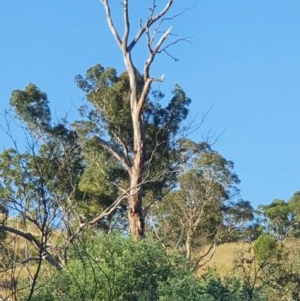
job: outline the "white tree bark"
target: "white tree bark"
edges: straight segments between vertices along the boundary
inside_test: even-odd
[[[142,187],[145,158],[145,140],[144,127],[142,117],[142,112],[153,81],[162,81],[164,77],[158,78],[152,78],[150,75],[150,68],[157,54],[162,51],[164,42],[168,37],[171,31],[171,28],[163,32],[154,44],[154,39],[158,33],[158,27],[162,24],[162,19],[167,13],[175,0],[168,0],[162,10],[156,14],[154,14],[156,7],[155,0],[153,1],[152,6],[149,10],[149,14],[145,23],[140,25],[140,28],[131,41],[129,41],[130,26],[128,0],[123,0],[123,13],[124,29],[122,37],[118,32],[113,22],[111,12],[111,7],[108,0],[100,0],[105,10],[106,19],[109,29],[122,53],[124,63],[129,77],[130,89],[130,100],[131,116],[133,128],[133,150],[134,150],[132,167],[124,166],[128,171],[130,178],[130,195],[128,198],[128,216],[130,227],[130,231],[134,237],[144,237],[144,213],[142,203]],[[133,62],[132,51],[142,36],[147,36],[147,45],[149,52],[148,57],[144,64],[143,74],[144,84],[140,96],[137,92],[137,85],[136,68]],[[158,22],[158,24],[151,37],[150,32],[151,26]]]

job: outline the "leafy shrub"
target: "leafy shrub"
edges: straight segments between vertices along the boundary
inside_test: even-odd
[[[39,292],[39,300],[49,301],[46,299],[41,299],[45,296],[52,301],[48,294],[50,293],[56,300],[94,300],[117,301],[146,301],[159,300],[159,296],[160,288],[171,285],[170,279],[178,277],[182,277],[189,274],[188,266],[183,258],[175,254],[169,255],[155,243],[145,240],[137,241],[133,241],[129,238],[124,238],[119,235],[114,235],[104,236],[100,235],[95,237],[90,241],[71,250],[71,258],[65,270],[52,281],[43,292]]]
[[[277,244],[274,238],[271,234],[266,233],[262,233],[257,239],[254,243],[254,247],[255,255],[258,261],[263,262],[274,256],[277,250]]]
[[[250,300],[242,282],[234,278],[223,280],[214,274],[200,280],[190,271],[187,261],[177,253],[168,253],[154,242],[145,240],[133,241],[129,238],[125,238],[119,235],[111,235],[107,236],[99,235],[94,237],[89,241],[76,246],[69,252],[70,259],[66,268],[51,281],[41,286],[32,300],[37,301],[71,301],[76,300],[95,301],[207,301],[222,300],[226,301],[243,300]]]

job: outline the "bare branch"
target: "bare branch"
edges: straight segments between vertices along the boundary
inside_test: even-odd
[[[106,19],[108,25],[110,30],[118,45],[122,50],[122,42],[113,23],[111,16],[110,8],[108,2],[108,0],[100,0],[100,1],[103,5],[105,9]]]
[[[12,233],[21,237],[32,243],[32,244],[38,251],[40,248],[41,243],[30,233],[26,233],[20,230],[10,227],[4,225],[0,225],[0,230],[3,231],[7,232]]]
[[[72,243],[78,236],[82,231],[85,228],[89,226],[95,225],[97,222],[106,216],[110,215],[124,200],[125,198],[126,200],[128,196],[127,194],[125,195],[123,194],[112,204],[95,217],[90,221],[85,223],[80,223],[78,227],[74,233],[69,239],[69,242]]]
[[[128,0],[123,0],[123,10],[124,28],[124,32],[122,42],[122,48],[123,52],[126,52],[127,50],[127,43],[129,34],[130,26],[128,11]]]
[[[158,20],[160,19],[168,12],[172,5],[174,1],[175,0],[168,0],[168,1],[164,8],[155,16],[153,16],[154,10],[156,6],[155,3],[155,1],[153,1],[153,5],[151,9],[150,10],[150,14],[145,24],[142,27],[141,26],[139,31],[131,42],[128,47],[128,50],[131,51],[144,33],[145,33],[146,30]]]
[[[216,249],[216,242],[210,244],[206,252],[202,255],[198,257],[194,265],[194,269],[197,269],[201,267],[206,265],[212,258],[215,253]],[[207,260],[201,264],[200,263],[205,257],[209,256]]]
[[[131,166],[128,164],[126,159],[124,155],[111,144],[97,136],[94,136],[94,140],[102,147],[110,152],[124,167],[130,176],[131,172]]]
[[[10,227],[4,225],[0,225],[0,231],[3,231],[7,232],[12,233],[23,238],[27,241],[31,243],[35,248],[37,250],[40,252],[45,252],[45,257],[50,264],[54,266],[59,270],[61,270],[63,266],[43,247],[43,243],[41,242],[37,239],[30,233],[26,233],[20,230]]]

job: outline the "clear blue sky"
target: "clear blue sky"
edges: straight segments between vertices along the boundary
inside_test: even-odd
[[[256,205],[270,202],[276,198],[288,199],[295,191],[300,190],[300,133],[300,0],[177,0],[179,5],[175,12],[194,4],[198,5],[179,18],[173,20],[173,32],[190,37],[191,43],[178,44],[173,48],[172,54],[181,61],[175,62],[167,57],[160,57],[153,69],[154,76],[166,75],[166,80],[159,88],[167,94],[177,82],[192,100],[191,116],[200,115],[212,108],[203,127],[192,138],[199,141],[211,131],[221,134],[214,146],[223,156],[235,163],[235,171],[241,179],[241,196]],[[8,108],[10,94],[13,89],[23,89],[29,82],[33,82],[48,95],[54,118],[58,119],[68,112],[71,119],[76,113],[76,108],[83,103],[82,94],[75,85],[73,77],[77,74],[84,74],[87,68],[99,62],[104,66],[111,66],[122,72],[124,68],[120,53],[107,29],[101,4],[96,0],[10,0],[0,2],[0,113]],[[149,5],[152,1],[136,1],[134,16],[143,15],[141,11],[142,3]],[[8,146],[8,141],[1,132],[0,150]],[[117,9],[121,1],[112,1]],[[142,61],[142,53],[138,53],[137,61]],[[133,28],[139,22],[134,19]]]

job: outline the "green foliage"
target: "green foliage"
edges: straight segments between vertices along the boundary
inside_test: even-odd
[[[260,227],[264,230],[254,243],[255,260],[257,267],[255,267],[257,284],[261,292],[266,296],[267,300],[299,300],[299,272],[300,268],[299,245],[299,193],[297,192],[287,201],[276,199],[270,204],[259,206],[260,219]]]
[[[295,237],[299,238],[300,236],[300,192],[296,192],[291,198],[288,202],[288,205],[291,213],[290,218],[292,226],[291,232],[290,234]]]
[[[177,301],[195,301],[208,300],[203,298],[203,293],[199,284],[199,280],[197,280],[192,274],[188,274],[181,277],[175,277],[168,280],[168,282],[162,282],[159,287],[159,297],[158,301],[170,301],[168,300]]]
[[[248,289],[241,280],[234,278],[221,278],[214,273],[210,273],[203,278],[199,279],[190,272],[188,264],[184,258],[173,252],[168,253],[154,242],[145,240],[136,242],[118,235],[96,235],[92,240],[83,242],[72,249],[67,267],[54,279],[45,283],[41,283],[33,298],[40,301],[77,300],[134,301],[207,301],[222,300],[226,301],[253,300],[262,300],[249,298]]]
[[[105,68],[99,64],[88,69],[85,77],[78,75],[75,79],[79,88],[83,90],[90,105],[80,108],[82,119],[72,124],[85,143],[85,152],[90,156],[86,156],[87,167],[80,185],[81,190],[88,192],[92,189],[94,193],[99,194],[106,190],[106,183],[113,183],[121,185],[124,190],[128,189],[128,181],[129,175],[124,172],[124,164],[116,160],[97,138],[105,139],[105,144],[111,148],[122,157],[127,166],[132,167],[135,151],[133,147],[133,132],[130,105],[129,80],[127,72],[118,75],[114,68]],[[180,130],[182,121],[186,119],[188,112],[188,106],[191,101],[177,84],[173,91],[173,95],[166,107],[162,107],[159,102],[164,96],[160,91],[153,91],[146,100],[142,114],[141,125],[143,129],[145,150],[143,159],[146,166],[147,180],[143,187],[144,195],[152,199],[161,199],[163,189],[175,183],[174,165],[179,157],[179,151],[176,145],[176,137]],[[100,169],[98,176],[99,184],[92,187],[88,183],[92,182],[95,163]],[[139,98],[144,83],[143,77],[136,71],[137,77],[137,93]],[[97,158],[105,158],[105,162],[99,162]]]
[[[291,209],[295,216],[295,219],[298,223],[300,220],[300,192],[296,192],[289,201],[289,205]]]
[[[263,300],[259,296],[258,292],[245,285],[242,280],[235,277],[226,277],[222,279],[218,276],[213,274],[205,281],[203,288],[205,292],[205,297],[203,300],[237,301],[245,300],[256,300],[254,301]]]
[[[82,119],[73,123],[71,128],[64,119],[55,125],[52,121],[47,94],[41,91],[33,83],[26,86],[24,90],[16,90],[12,92],[10,103],[15,112],[18,119],[24,123],[24,127],[32,137],[32,144],[27,152],[21,154],[14,150],[7,150],[2,154],[3,176],[8,194],[13,194],[16,199],[22,196],[31,199],[36,199],[41,196],[36,194],[35,187],[47,194],[49,199],[70,200],[70,194],[77,202],[77,207],[87,218],[91,218],[112,204],[122,192],[128,190],[130,175],[127,170],[132,167],[135,151],[133,147],[133,134],[130,105],[130,99],[129,78],[126,72],[118,75],[114,68],[105,68],[98,64],[88,70],[85,78],[77,75],[76,80],[78,85],[84,92],[88,101],[88,105],[80,109]],[[165,96],[159,91],[153,91],[146,100],[141,121],[145,138],[144,145],[146,146],[143,159],[146,175],[143,190],[145,202],[161,199],[164,191],[174,184],[176,180],[174,166],[179,157],[179,152],[176,146],[176,136],[181,128],[181,122],[186,119],[188,112],[188,106],[191,101],[180,87],[176,84],[171,99],[165,108],[158,103]],[[143,77],[137,73],[137,93],[140,97],[144,81]],[[116,160],[109,149],[120,155],[121,160]],[[100,138],[104,140],[108,148],[99,143]],[[125,210],[118,211],[117,216]]]
[[[286,300],[299,300],[300,295],[298,290],[299,284],[300,258],[299,240],[295,239],[289,240],[283,243],[281,242],[277,242],[271,234],[267,233],[263,233],[254,243],[255,259],[254,264],[257,265],[253,268],[254,274],[248,278],[254,277],[255,285],[262,295],[266,296],[267,300],[273,300],[277,301]]]
[[[124,301],[128,300],[132,301],[137,300],[143,301],[150,300],[159,300],[159,288],[163,285],[172,285],[168,281],[175,277],[182,277],[189,272],[184,261],[176,255],[169,255],[155,244],[145,240],[137,242],[130,239],[126,239],[119,236],[109,235],[111,236],[97,236],[85,246],[81,245],[79,249],[75,248],[71,251],[71,258],[66,268],[50,285],[46,292],[52,291],[52,295],[58,300],[116,300]]]
[[[181,170],[178,180],[178,188],[174,190],[165,197],[164,201],[157,205],[153,219],[158,221],[158,234],[160,238],[166,246],[178,248],[188,258],[199,264],[200,250],[216,242],[221,240],[221,229],[228,227],[229,229],[228,218],[229,214],[233,215],[225,205],[235,194],[237,190],[236,186],[239,182],[238,177],[232,172],[233,164],[214,151],[206,144],[198,144],[188,140],[180,140],[180,146],[182,150],[181,155],[187,158],[181,166]],[[249,220],[253,216],[248,212],[252,209],[245,205],[242,209],[247,207],[247,213],[241,213],[241,208],[235,210],[241,214],[239,218],[235,215],[240,224],[242,220]],[[231,207],[235,207],[233,201]]]
[[[103,130],[107,131],[108,135],[114,137],[117,132],[121,139],[126,145],[132,144],[132,132],[129,96],[129,81],[128,76],[124,73],[118,77],[115,69],[111,68],[105,68],[98,64],[97,65],[88,69],[85,78],[79,75],[75,79],[80,89],[81,89],[86,93],[87,99],[93,106],[93,108],[88,114],[90,121],[94,124],[94,128],[101,126]]]
[[[231,241],[252,240],[256,239],[259,234],[259,225],[253,222],[254,216],[253,209],[250,202],[242,199],[235,201],[232,200],[223,205],[222,209],[224,213],[224,225],[222,231],[222,241],[227,242]]]
[[[24,191],[38,187],[49,192],[56,193],[63,195],[70,194],[76,186],[83,169],[83,163],[77,134],[72,130],[68,128],[67,122],[63,119],[58,124],[51,124],[51,114],[46,93],[42,92],[33,84],[29,84],[22,90],[14,90],[11,95],[10,104],[14,110],[18,119],[24,123],[24,127],[28,130],[28,149],[25,153],[20,153],[13,149],[5,150],[1,155],[1,177],[4,178],[6,188],[15,186]],[[23,185],[27,185],[25,190]]]
[[[276,199],[270,204],[266,205],[260,205],[259,209],[265,218],[265,227],[268,232],[273,235],[279,241],[283,241],[291,237],[299,237],[300,233],[300,223],[299,225],[300,217],[299,209],[300,205],[300,200],[299,193],[295,193],[289,201],[287,201]]]
[[[58,205],[62,205],[67,196],[73,192],[82,170],[80,153],[77,147],[76,140],[72,139],[71,135],[66,134],[66,136],[55,135],[54,137],[48,137],[48,143],[36,148],[31,149],[31,152],[18,153],[15,149],[8,149],[0,153],[0,179],[3,184],[3,188],[0,193],[9,200],[9,205],[13,208],[17,209],[20,213],[27,210],[31,211],[34,210],[36,214],[41,208],[41,198],[47,200],[47,210],[49,215]]]
[[[269,234],[265,233],[262,233],[257,239],[254,243],[254,249],[256,258],[261,262],[264,262],[272,257],[276,252],[277,248],[277,244],[273,236]]]
[[[31,83],[26,86],[24,90],[14,90],[11,95],[10,104],[14,109],[18,117],[27,124],[32,131],[36,127],[44,129],[48,127],[51,120],[51,116],[50,111],[48,104],[47,95],[39,90],[34,84]]]

